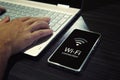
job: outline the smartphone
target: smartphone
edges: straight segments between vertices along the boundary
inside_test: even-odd
[[[58,66],[71,70],[76,72],[80,72],[83,66],[91,53],[94,49],[96,45],[100,39],[101,36],[100,33],[93,32],[89,31],[85,31],[77,29],[76,29],[72,31],[68,37],[64,40],[62,42],[58,47],[50,56],[48,59],[48,63]]]

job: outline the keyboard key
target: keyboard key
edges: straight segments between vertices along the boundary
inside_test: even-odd
[[[4,18],[6,16],[10,16],[12,20],[13,19],[19,17],[31,16],[34,17],[50,17],[51,19],[51,21],[49,25],[50,25],[50,29],[51,28],[54,30],[52,31],[57,31],[61,25],[65,23],[65,22],[70,16],[71,15],[67,15],[63,13],[53,11],[47,10],[36,8],[26,6],[14,4],[13,3],[9,3],[0,1],[0,5],[6,8],[7,10],[7,12],[1,16],[0,17],[0,18]]]

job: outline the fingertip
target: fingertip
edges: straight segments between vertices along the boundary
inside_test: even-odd
[[[51,19],[52,18],[47,17],[43,17],[43,20],[49,23]]]
[[[49,29],[47,30],[46,31],[46,36],[51,35],[53,35],[53,30]]]
[[[50,34],[53,34],[53,30],[51,28],[50,30]]]
[[[7,16],[4,18],[4,22],[9,22],[10,21],[10,17],[8,16]]]
[[[10,21],[10,17],[8,16],[7,16],[5,17],[0,21],[7,23],[5,22],[8,22]]]

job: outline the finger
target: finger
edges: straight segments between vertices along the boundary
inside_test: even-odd
[[[43,29],[45,30],[40,30],[36,31],[31,34],[33,41],[35,41],[46,36],[51,35],[52,35],[53,31],[50,29]]]
[[[18,19],[21,20],[23,22],[28,20],[32,17],[23,17]]]
[[[25,23],[30,25],[36,21],[44,21],[49,23],[50,22],[50,18],[37,18],[33,17],[35,18],[31,18],[25,21]]]
[[[1,20],[1,23],[6,23],[10,21],[10,17],[8,16],[5,17],[5,18]]]
[[[48,17],[43,17],[40,19],[49,23],[50,22],[50,18]]]
[[[40,29],[49,29],[49,24],[47,22],[43,21],[37,21],[33,23],[29,28],[31,32],[33,32]]]

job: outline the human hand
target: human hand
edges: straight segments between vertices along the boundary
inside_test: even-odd
[[[35,41],[41,38],[52,34],[53,31],[49,28],[49,23],[50,19],[48,18],[39,18],[29,17],[17,18],[13,20],[11,20],[11,22],[9,17],[6,17],[0,21],[0,45],[2,41],[2,45],[3,44],[11,49],[11,54],[8,55],[11,55],[15,53],[17,53],[22,50],[29,46]]]

